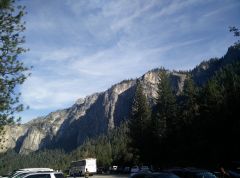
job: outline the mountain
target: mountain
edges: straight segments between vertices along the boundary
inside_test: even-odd
[[[144,92],[151,106],[154,105],[157,94],[158,74],[160,69],[155,69],[148,72],[139,78],[134,80],[125,80],[113,86],[104,92],[92,94],[83,99],[78,99],[74,105],[69,108],[53,112],[46,116],[37,118],[25,124],[6,126],[5,128],[6,132],[3,152],[9,149],[13,149],[19,153],[23,154],[47,148],[60,148],[69,151],[74,149],[81,144],[88,138],[93,138],[106,133],[120,125],[120,123],[129,118],[130,113],[137,80],[140,80],[143,85]],[[168,71],[170,74],[170,81],[176,95],[181,94],[187,74],[191,74],[195,82],[200,86],[205,84],[209,78],[211,78],[221,67],[234,61],[240,59],[240,48],[230,47],[226,55],[219,59],[212,59],[201,63],[192,70],[188,72],[174,72]]]
[[[63,110],[59,110],[51,113],[45,117],[41,117],[33,120],[25,124],[19,125],[7,126],[4,147],[4,152],[8,149],[14,149],[18,152],[24,154],[44,148],[62,148],[66,150],[71,150],[83,143],[86,138],[92,138],[101,134],[106,133],[111,130],[120,125],[121,122],[129,118],[133,98],[135,90],[136,80],[126,80],[114,85],[105,92],[92,94],[83,99],[78,99],[75,104],[71,107]],[[153,104],[156,96],[156,91],[158,80],[158,75],[159,69],[155,69],[145,74],[141,77],[139,79],[143,84],[144,91],[148,98],[150,103]],[[185,75],[176,73],[171,73],[171,80],[173,85],[177,91],[181,90],[184,81]]]
[[[213,58],[207,61],[203,61],[190,72],[193,77],[194,81],[200,86],[204,85],[219,69],[225,65],[232,63],[235,61],[239,60],[240,52],[239,47],[235,46],[230,46],[232,47],[229,47],[227,52],[226,55],[219,59],[217,58]]]

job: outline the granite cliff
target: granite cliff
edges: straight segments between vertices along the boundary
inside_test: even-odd
[[[40,117],[25,124],[11,126],[7,126],[6,129],[4,148],[2,152],[10,149],[14,149],[19,153],[24,154],[46,148],[61,148],[67,150],[71,150],[83,143],[86,138],[93,138],[98,135],[106,133],[113,129],[126,119],[128,119],[130,112],[136,84],[136,80],[126,80],[114,85],[104,92],[90,95],[83,99],[78,99],[72,107],[66,109],[53,112],[45,117]],[[145,74],[139,78],[143,85],[145,95],[146,95],[151,105],[153,105],[157,87],[159,69],[155,69]],[[172,72],[171,75],[171,82],[177,93],[182,90],[185,77],[185,75]]]
[[[104,92],[92,94],[83,99],[78,99],[72,107],[66,109],[55,111],[44,117],[40,117],[25,124],[19,125],[6,126],[5,129],[6,133],[3,148],[0,152],[3,152],[9,149],[13,149],[22,154],[25,154],[46,148],[61,148],[69,151],[74,149],[81,144],[88,138],[93,138],[101,134],[107,133],[109,131],[120,125],[121,122],[129,118],[137,79],[133,80],[126,80],[114,85]],[[228,50],[225,56],[219,59],[215,58],[208,61],[204,61],[197,66],[193,70],[186,72],[170,72],[170,81],[176,95],[177,95],[182,91],[187,74],[191,74],[195,82],[200,86],[207,82],[221,67],[230,63],[240,60],[240,48],[233,46],[228,49]],[[151,106],[154,106],[154,98],[156,98],[157,83],[159,82],[158,75],[160,69],[155,69],[148,72],[138,79],[142,82],[144,92]]]

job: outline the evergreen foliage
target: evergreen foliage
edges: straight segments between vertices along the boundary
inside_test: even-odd
[[[159,121],[157,122],[160,122],[159,127],[162,136],[163,135],[169,134],[173,131],[170,129],[175,129],[173,128],[177,126],[176,116],[177,118],[177,111],[176,98],[173,93],[173,91],[170,84],[169,75],[165,69],[162,69],[159,74],[158,94],[157,102],[156,107],[157,107],[155,119]]]
[[[61,169],[64,170],[69,166],[70,162],[69,157],[67,157],[63,150],[44,150],[39,152],[31,153],[28,155],[20,155],[13,151],[8,151],[7,153],[1,154],[0,159],[0,174],[6,174],[10,173],[14,170],[22,168],[41,167],[50,167],[57,170]]]
[[[15,122],[14,113],[19,112],[23,110],[23,105],[19,103],[20,93],[17,92],[16,87],[24,82],[28,75],[26,72],[28,69],[24,65],[18,58],[18,56],[26,51],[21,45],[25,42],[24,37],[20,35],[25,29],[22,19],[25,13],[24,11],[24,7],[21,6],[15,7],[14,0],[1,0],[0,3],[0,145],[2,140],[1,134],[4,134],[3,127],[7,124]]]
[[[182,121],[181,124],[183,127],[188,126],[192,124],[193,118],[199,115],[199,109],[198,100],[199,90],[192,79],[189,75],[185,81],[183,91],[179,98],[180,100],[179,104],[182,115],[180,116]]]
[[[198,165],[203,167],[216,165],[220,162],[240,159],[239,152],[240,147],[238,141],[240,134],[239,108],[240,104],[240,62],[235,60],[232,63],[224,66],[215,72],[214,76],[208,80],[204,86],[200,87],[195,84],[190,75],[186,78],[184,88],[181,94],[177,96],[173,94],[171,87],[168,81],[169,73],[162,69],[160,73],[160,80],[158,88],[159,94],[151,115],[147,100],[143,93],[143,89],[140,82],[137,83],[131,118],[128,121],[106,135],[102,135],[96,138],[87,140],[79,147],[71,153],[66,153],[60,150],[45,150],[27,155],[20,155],[10,151],[0,156],[0,174],[4,174],[15,169],[26,167],[50,167],[56,169],[66,170],[70,166],[70,162],[88,157],[96,157],[98,166],[108,167],[114,165],[130,166],[136,164],[146,163],[157,166],[165,166],[169,165],[176,166],[194,166]]]
[[[134,160],[137,163],[141,162],[145,163],[149,158],[148,159],[149,147],[151,146],[149,143],[150,139],[151,127],[151,114],[147,99],[143,92],[142,84],[138,80],[137,82],[135,96],[133,102],[131,117],[129,123],[129,128],[130,144],[129,146],[134,149]]]
[[[159,160],[163,161],[168,159],[165,153],[169,146],[172,146],[172,135],[174,135],[177,130],[179,125],[178,116],[178,109],[176,97],[173,92],[173,90],[170,83],[170,73],[169,73],[163,68],[162,67],[159,73],[159,78],[158,91],[157,89],[158,96],[156,100],[156,105],[153,111],[152,124],[152,140],[156,141],[153,145],[152,158],[151,163],[159,165]]]
[[[197,166],[206,167],[215,165],[225,161],[239,160],[240,156],[239,152],[240,146],[238,139],[240,136],[240,121],[239,117],[240,95],[240,76],[239,47],[236,43],[231,49],[237,50],[237,52],[230,51],[224,62],[219,59],[215,59],[202,64],[210,65],[213,71],[205,70],[206,74],[199,75],[202,81],[201,85],[195,80],[200,71],[189,72],[182,93],[175,95],[171,87],[169,77],[170,73],[162,68],[159,73],[158,96],[156,99],[156,104],[152,109],[152,113],[147,101],[141,82],[137,80],[136,90],[132,108],[132,112],[131,116],[127,122],[121,124],[119,127],[105,135],[102,135],[95,138],[86,140],[83,144],[71,153],[66,153],[60,150],[45,150],[27,155],[19,155],[12,151],[0,155],[0,174],[6,173],[15,169],[26,167],[49,167],[63,170],[68,169],[69,162],[89,157],[96,157],[98,166],[108,167],[114,165],[130,166],[134,164],[149,164],[157,166]]]
[[[233,32],[234,36],[237,37],[238,37],[238,41],[236,43],[235,41],[235,46],[240,47],[240,42],[239,38],[240,36],[240,32],[239,28],[232,26],[233,27],[229,27],[229,31],[232,32]]]
[[[0,154],[0,175],[9,173],[15,170],[20,168],[35,167],[48,167],[52,168],[56,170],[60,170],[64,171],[69,169],[71,161],[79,160],[90,157],[95,157],[97,160],[97,166],[109,168],[108,167],[114,164],[119,165],[132,165],[132,154],[129,150],[127,146],[129,139],[127,135],[128,130],[127,123],[122,123],[121,126],[110,133],[106,135],[102,135],[94,139],[89,139],[85,141],[82,145],[75,150],[69,153],[67,153],[62,150],[44,150],[36,152],[31,153],[27,155],[18,154],[12,150],[5,153]]]

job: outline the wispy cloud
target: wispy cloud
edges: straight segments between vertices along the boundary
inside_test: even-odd
[[[23,103],[30,106],[30,110],[22,113],[24,122],[31,117],[41,115],[55,109],[67,107],[80,97],[84,97],[92,93],[105,90],[113,84],[124,79],[138,77],[148,70],[161,66],[172,69],[191,69],[203,59],[223,55],[226,49],[234,40],[230,34],[226,35],[228,26],[236,24],[239,20],[240,13],[238,9],[240,2],[235,0],[224,0],[220,2],[216,0],[203,1],[199,0],[184,1],[178,0],[165,1],[153,0],[124,0],[116,1],[108,0],[86,1],[82,0],[76,1],[69,0],[61,1],[51,1],[41,0],[29,1],[25,0],[24,2],[27,7],[28,14],[25,18],[27,23],[26,37],[27,41],[26,46],[31,49],[24,57],[27,65],[34,65],[32,76],[20,87]]]
[[[208,12],[203,15],[204,18],[208,18],[213,16],[217,16],[219,13],[223,13],[226,12],[235,7],[236,9],[236,7],[240,7],[240,3],[236,1],[234,2],[233,0],[233,2],[223,6],[217,7],[219,8],[214,8],[214,9]]]
[[[74,100],[80,96],[75,84],[79,81],[75,80],[68,80],[70,81],[60,79],[53,81],[49,81],[48,79],[39,77],[35,76],[37,77],[32,77],[28,79],[22,88],[23,93],[22,91],[23,102],[27,103],[32,109],[40,109],[57,108],[61,108],[66,105],[63,103],[69,103],[67,104],[73,103]]]
[[[143,19],[148,17],[148,14],[146,13],[151,13],[151,11],[156,5],[160,3],[159,1],[152,0],[142,4],[141,3],[137,4],[136,2],[141,2],[139,1],[135,1],[135,8],[131,9],[127,12],[126,13],[126,9],[121,9],[123,10],[119,13],[113,12],[110,14],[106,13],[104,14],[112,15],[116,17],[115,21],[111,24],[111,29],[115,31],[116,31],[127,28],[133,24],[135,19],[139,18]],[[126,7],[130,7],[132,6],[132,2],[128,1],[128,4],[124,5],[126,6],[122,6],[121,4],[117,7],[120,9]],[[125,11],[124,16],[122,17],[120,17],[124,14],[121,12]]]

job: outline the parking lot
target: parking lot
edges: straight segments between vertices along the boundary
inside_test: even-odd
[[[91,178],[127,178],[130,176],[128,175],[106,175],[102,174],[104,175],[95,175],[88,177]],[[77,178],[85,178],[83,177],[74,177]],[[70,178],[75,178],[73,177],[67,177]]]

